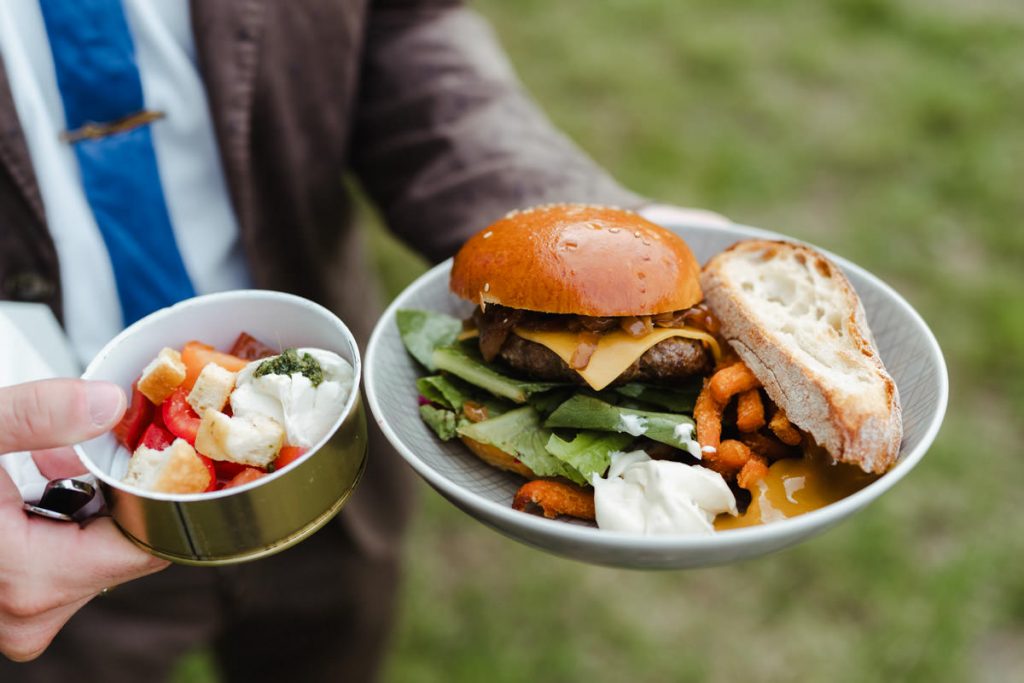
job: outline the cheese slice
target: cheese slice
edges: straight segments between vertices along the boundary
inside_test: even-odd
[[[650,333],[638,339],[623,331],[617,330],[601,335],[586,368],[577,371],[594,390],[601,390],[613,381],[649,349],[660,342],[673,337],[681,337],[698,340],[709,346],[716,360],[721,356],[717,341],[708,333],[695,328],[684,327],[680,328],[656,328]],[[564,331],[549,331],[515,328],[513,333],[522,338],[542,345],[558,355],[568,366],[579,343],[579,333]]]

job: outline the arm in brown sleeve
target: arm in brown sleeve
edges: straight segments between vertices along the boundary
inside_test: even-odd
[[[594,202],[634,208],[646,202],[623,188],[553,126],[523,90],[489,26],[477,14],[454,3],[378,3],[371,15],[366,40],[360,97],[352,142],[355,171],[394,232],[431,259],[440,260],[452,254],[468,236],[512,209],[546,202],[567,201]]]

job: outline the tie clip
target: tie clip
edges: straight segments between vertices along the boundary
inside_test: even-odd
[[[73,144],[88,139],[98,139],[134,129],[141,126],[149,124],[165,117],[165,113],[160,111],[143,110],[110,122],[102,123],[90,122],[74,130],[61,132],[60,140]]]

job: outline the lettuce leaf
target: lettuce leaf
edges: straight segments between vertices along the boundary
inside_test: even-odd
[[[539,414],[531,406],[523,406],[495,418],[475,423],[464,424],[458,428],[458,434],[495,447],[517,458],[539,476],[565,476],[577,482],[582,476],[580,473],[548,452],[545,447],[553,433],[542,427]]]
[[[640,402],[653,405],[673,413],[692,413],[700,387],[699,383],[694,383],[690,386],[681,389],[652,386],[639,383],[631,383],[614,388],[619,395],[635,399]]]
[[[453,411],[437,408],[431,405],[422,405],[419,410],[422,419],[437,435],[442,441],[448,441],[456,437],[457,433],[458,417]]]
[[[576,394],[556,409],[547,419],[544,426],[550,428],[569,428],[615,432],[645,437],[684,450],[690,450],[693,446],[693,419],[684,415],[638,410],[612,405],[593,397]]]
[[[581,477],[573,480],[580,484],[589,484],[592,474],[603,475],[610,464],[612,452],[624,450],[634,439],[633,435],[627,434],[587,431],[581,431],[570,441],[565,441],[553,433],[546,444],[546,450],[571,467]]]
[[[503,374],[493,366],[485,363],[474,343],[441,347],[434,349],[432,357],[433,365],[493,394],[520,404],[525,403],[532,394],[546,391],[561,385],[554,383],[522,381]]]
[[[453,344],[462,330],[462,323],[454,317],[435,312],[410,309],[403,309],[396,312],[396,321],[403,344],[412,356],[429,370],[437,370],[433,362],[433,353],[436,348]]]
[[[465,389],[466,385],[458,380],[441,375],[417,378],[416,386],[420,394],[432,402],[450,410],[461,411],[463,403],[471,398]]]

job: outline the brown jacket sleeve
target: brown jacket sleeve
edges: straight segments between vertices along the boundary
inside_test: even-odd
[[[434,261],[451,256],[467,237],[510,210],[540,203],[566,201],[605,203],[632,208],[644,203],[640,197],[622,188],[551,124],[522,88],[488,24],[475,13],[453,2],[380,2],[372,9],[366,39],[361,87],[352,142],[354,169],[395,233]]]

